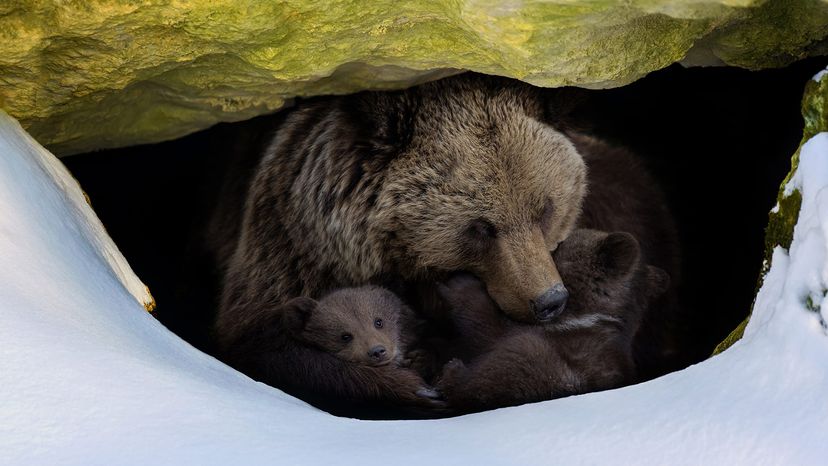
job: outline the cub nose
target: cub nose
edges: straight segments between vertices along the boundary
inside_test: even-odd
[[[377,345],[369,350],[368,355],[373,359],[379,361],[383,360],[386,356],[386,348],[381,345]]]
[[[569,295],[568,291],[563,284],[559,283],[548,289],[536,299],[533,303],[534,310],[536,317],[539,321],[548,321],[558,316],[564,311]]]

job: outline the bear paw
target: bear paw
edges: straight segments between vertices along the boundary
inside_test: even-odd
[[[468,368],[462,360],[454,358],[444,365],[437,384],[438,389],[443,390],[449,390],[465,379],[468,371]]]
[[[442,400],[442,395],[437,389],[430,387],[422,387],[416,391],[416,394],[421,397],[430,399],[431,400]]]
[[[419,349],[415,350],[412,350],[406,353],[399,366],[414,370],[422,375],[430,368],[433,363],[433,357],[432,353],[424,349]]]

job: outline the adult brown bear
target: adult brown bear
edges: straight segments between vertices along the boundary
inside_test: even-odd
[[[284,116],[249,179],[240,181],[221,200],[211,227],[211,240],[222,274],[222,293],[216,328],[219,343],[226,350],[248,336],[262,316],[294,296],[317,297],[332,289],[377,282],[430,280],[455,270],[469,271],[482,279],[490,295],[510,318],[526,322],[550,320],[563,310],[568,295],[549,252],[570,233],[577,220],[585,193],[586,171],[582,158],[568,138],[543,121],[547,113],[542,90],[516,81],[470,74],[464,74],[402,91],[362,93],[350,96],[321,98],[303,102]],[[245,369],[251,376],[268,381],[266,367]]]
[[[560,278],[549,254],[574,226],[585,191],[586,174],[582,158],[564,135],[542,122],[545,108],[539,90],[518,82],[472,75],[462,75],[399,92],[373,92],[310,101],[291,111],[258,164],[243,205],[219,210],[217,221],[237,227],[218,228],[219,260],[225,270],[223,296],[217,325],[221,339],[230,339],[249,317],[296,295],[315,296],[327,290],[391,278],[420,279],[442,271],[466,270],[482,278],[492,296],[510,317],[525,321],[547,318],[561,307]]]

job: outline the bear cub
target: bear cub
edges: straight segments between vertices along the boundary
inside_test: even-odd
[[[335,414],[364,417],[405,416],[419,417],[444,405],[439,396],[411,366],[412,362],[406,355],[417,355],[416,351],[407,352],[422,324],[394,293],[377,286],[337,289],[318,300],[305,297],[294,298],[246,326],[248,334],[235,345],[227,349],[224,357],[237,369],[245,371],[255,379],[282,388],[287,392]],[[383,410],[401,406],[412,408],[406,413],[395,413]]]
[[[346,288],[335,291],[318,301],[304,297],[295,298],[283,306],[283,320],[285,328],[296,340],[331,354],[344,361],[371,366],[382,366],[393,362],[398,364],[402,363],[406,344],[401,330],[402,308],[390,294],[382,288],[366,286],[358,288]]]
[[[487,294],[483,284],[471,276],[459,274],[440,287],[440,293],[452,309],[452,316],[470,361],[467,365],[460,359],[453,359],[445,365],[437,385],[451,407],[460,411],[476,411],[545,400],[581,393],[615,388],[635,381],[636,375],[632,343],[644,313],[669,286],[669,276],[661,269],[641,263],[641,250],[635,238],[627,233],[612,233],[580,229],[567,238],[553,254],[571,296],[566,310],[550,322],[533,325],[518,323],[507,319]]]

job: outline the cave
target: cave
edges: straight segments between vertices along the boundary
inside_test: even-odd
[[[806,82],[825,65],[825,59],[813,58],[779,69],[752,71],[727,67],[687,68],[677,64],[652,73],[628,86],[604,90],[582,90],[569,121],[572,126],[628,148],[643,157],[665,193],[679,230],[682,252],[680,343],[684,367],[704,360],[749,315],[763,264],[768,213],[777,201],[779,186],[791,167],[791,157],[800,142],[803,126],[799,102]],[[210,327],[215,309],[216,278],[195,247],[208,207],[215,200],[228,158],[242,143],[252,147],[251,135],[262,134],[277,113],[242,122],[221,124],[172,141],[73,155],[62,159],[90,198],[92,206],[135,271],[149,287],[157,303],[153,316],[193,346],[211,352]]]
[[[0,318],[0,418],[0,464],[274,464],[547,464],[552,459],[561,464],[823,464],[828,450],[823,434],[828,430],[828,298],[828,3],[803,0],[572,2],[239,2],[20,2],[0,10]],[[412,420],[381,414],[360,420],[257,381],[215,358],[210,328],[218,279],[197,248],[207,209],[214,203],[234,153],[248,153],[294,102],[373,89],[400,89],[449,76],[464,70],[518,80],[544,88],[563,88],[575,98],[565,124],[638,153],[663,190],[678,224],[683,258],[680,330],[681,365],[674,371],[642,383],[442,419]]]

